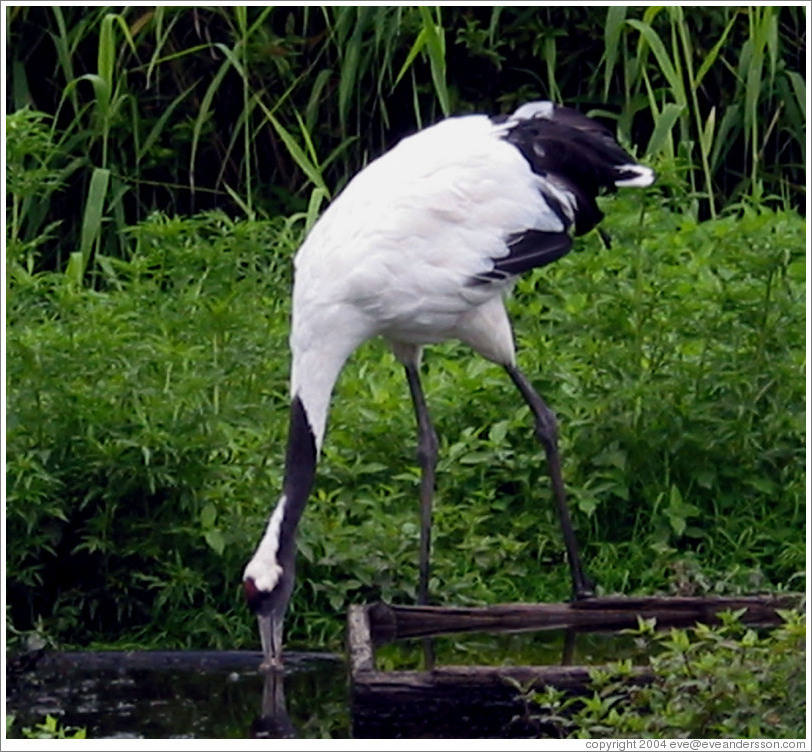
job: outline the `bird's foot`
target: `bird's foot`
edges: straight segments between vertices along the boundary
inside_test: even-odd
[[[261,663],[259,667],[260,673],[268,673],[276,671],[282,671],[284,668],[283,662],[281,656],[277,656],[270,658],[265,658]]]

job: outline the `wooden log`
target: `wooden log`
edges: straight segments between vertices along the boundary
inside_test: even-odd
[[[569,634],[580,631],[606,632],[637,626],[638,618],[656,619],[658,626],[690,626],[698,622],[715,623],[723,610],[743,610],[742,621],[752,625],[770,625],[780,623],[779,609],[797,607],[802,597],[794,594],[785,596],[709,597],[606,597],[561,604],[505,604],[481,608],[414,606],[393,606],[382,603],[351,607],[348,618],[351,665],[353,734],[357,737],[388,738],[394,731],[415,738],[444,729],[444,735],[456,738],[525,735],[524,725],[531,724],[533,736],[546,734],[544,714],[528,713],[524,692],[549,686],[574,694],[587,691],[593,666],[554,665],[532,666],[442,666],[423,671],[376,671],[373,647],[398,638],[425,637],[451,632],[515,632],[536,630],[567,629]],[[635,666],[624,679],[631,684],[644,684],[654,679],[650,667]]]
[[[658,626],[690,626],[697,622],[716,623],[721,611],[744,609],[743,622],[752,625],[772,625],[782,622],[778,610],[798,605],[799,597],[794,595],[768,596],[715,597],[604,597],[559,604],[507,604],[476,608],[424,606],[396,606],[378,603],[368,608],[369,629],[372,641],[377,645],[401,638],[435,635],[450,632],[485,631],[523,631],[553,629],[572,629],[580,631],[603,631],[637,627],[638,618],[656,618]]]
[[[511,666],[504,667],[450,666],[428,671],[360,671],[353,676],[351,700],[353,735],[357,738],[418,738],[430,736],[434,738],[501,738],[556,735],[556,730],[543,711],[528,703],[526,692],[551,686],[571,694],[581,694],[587,691],[590,668],[582,666]],[[627,682],[640,685],[652,681],[650,669],[640,667],[632,670]]]
[[[445,728],[445,735],[455,738],[514,735],[521,723],[535,723],[532,735],[544,734],[544,715],[528,715],[523,692],[550,686],[571,693],[587,691],[593,666],[552,665],[540,666],[443,666],[424,671],[375,671],[374,646],[399,638],[424,637],[451,632],[513,632],[558,629],[574,631],[613,631],[637,626],[638,618],[656,619],[658,626],[690,626],[698,622],[715,623],[721,611],[743,610],[742,620],[749,625],[770,625],[782,622],[778,610],[799,606],[801,595],[793,594],[784,596],[710,597],[606,597],[561,604],[505,604],[481,608],[414,606],[393,606],[382,603],[351,607],[348,618],[351,665],[353,734],[357,737],[379,738],[392,735],[392,728],[413,738]],[[625,680],[632,684],[644,684],[654,679],[649,667],[634,667]]]
[[[85,671],[174,669],[179,672],[205,672],[214,673],[258,668],[263,658],[261,651],[247,650],[194,650],[148,651],[135,650],[131,651],[59,651],[45,652],[37,665],[37,669],[68,671],[80,670]],[[340,662],[343,658],[337,654],[312,652],[286,651],[284,657],[286,666],[294,667],[318,661]]]
[[[430,700],[458,698],[463,694],[505,699],[515,698],[518,688],[525,690],[550,686],[569,691],[581,691],[589,684],[592,667],[585,666],[447,666],[428,671],[394,671],[390,672],[370,671],[358,672],[353,678],[353,689],[356,699],[363,700],[372,696],[385,696],[392,701]],[[652,680],[652,672],[646,667],[634,667],[628,677],[630,682],[642,684]]]
[[[588,691],[591,666],[446,666],[427,671],[358,671],[352,677],[352,719],[354,736],[361,738],[421,737],[425,736],[459,738],[502,737],[547,735],[545,715],[527,704],[525,693],[551,686],[571,694],[581,694]],[[634,667],[626,678],[627,683],[639,685],[652,681],[653,675],[647,667]]]
[[[374,671],[374,666],[373,644],[370,632],[369,607],[358,605],[350,605],[348,613],[348,643],[351,671],[353,676],[360,673]]]

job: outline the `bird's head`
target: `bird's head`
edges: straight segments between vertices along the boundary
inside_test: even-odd
[[[264,670],[279,669],[282,665],[282,648],[284,620],[293,585],[293,573],[278,565],[255,577],[249,572],[250,564],[243,579],[243,589],[248,606],[257,617],[263,658],[260,668]]]

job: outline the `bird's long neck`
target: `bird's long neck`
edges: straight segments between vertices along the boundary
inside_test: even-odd
[[[274,514],[281,513],[281,523],[279,543],[279,560],[287,563],[295,550],[295,531],[313,486],[318,455],[322,446],[332,392],[337,379],[346,359],[356,343],[352,340],[345,342],[342,336],[334,334],[317,348],[294,348],[291,370],[291,397],[290,418],[283,487],[283,491]]]
[[[264,533],[244,572],[244,581],[246,585],[246,596],[253,609],[264,594],[272,593],[280,584],[286,584],[285,589],[289,595],[293,582],[296,530],[314,482],[318,451],[316,441],[300,396],[294,396],[291,402],[283,490],[269,519]]]
[[[288,440],[285,464],[285,471],[282,494],[274,513],[281,512],[277,558],[282,562],[291,561],[295,552],[295,535],[296,529],[313,486],[318,454],[317,442],[304,405],[300,396],[296,395],[292,400],[290,410]]]
[[[335,337],[328,341],[332,346],[323,346],[318,352],[305,348],[294,348],[291,378],[291,398],[288,439],[282,492],[270,517],[263,535],[252,558],[245,569],[244,580],[252,583],[247,593],[250,601],[258,593],[273,591],[281,580],[292,588],[297,528],[313,486],[317,461],[324,434],[331,393],[338,375],[354,343],[348,343],[340,349],[334,347],[341,337]]]

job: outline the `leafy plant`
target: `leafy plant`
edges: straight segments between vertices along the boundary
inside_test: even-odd
[[[560,735],[578,738],[800,738],[806,736],[805,677],[803,654],[806,638],[805,619],[801,612],[783,612],[784,624],[774,630],[760,633],[739,623],[740,613],[723,615],[721,627],[698,625],[694,628],[656,632],[653,623],[642,622],[635,635],[650,654],[649,663],[654,681],[640,686],[631,683],[629,662],[612,664],[606,669],[592,670],[590,687],[585,697],[572,697],[552,688],[532,694],[531,700],[541,712],[534,716],[539,722],[555,727]]]
[[[62,725],[58,719],[50,715],[46,715],[44,721],[32,727],[25,727],[20,730],[16,738],[35,739],[87,739],[86,729]],[[15,738],[14,732],[16,719],[14,715],[6,715],[6,737]]]
[[[60,146],[53,141],[53,135],[47,123],[50,118],[47,114],[24,108],[6,116],[6,165],[7,221],[6,228],[7,260],[12,272],[21,268],[31,273],[35,267],[39,247],[49,239],[60,224],[58,220],[45,225],[52,194],[64,188],[66,179],[78,164],[74,163],[65,168],[59,168]]]
[[[42,612],[50,631],[76,641],[115,636],[124,624],[135,630],[159,619],[159,633],[184,641],[228,632],[228,626],[213,601],[238,602],[239,563],[222,561],[252,545],[242,503],[272,498],[262,459],[280,424],[270,416],[281,400],[286,364],[267,353],[283,351],[286,296],[267,290],[263,281],[278,259],[268,248],[290,249],[290,233],[278,222],[236,227],[222,216],[185,222],[156,218],[135,231],[140,256],[130,262],[109,265],[110,293],[93,293],[53,274],[18,278],[13,289],[13,340],[9,373],[8,437],[14,445],[7,468],[8,494],[7,517],[12,546],[7,550],[13,618],[28,626]],[[237,312],[232,303],[237,279],[246,293]],[[276,284],[284,285],[286,270],[280,272]],[[198,619],[203,632],[189,629]]]

